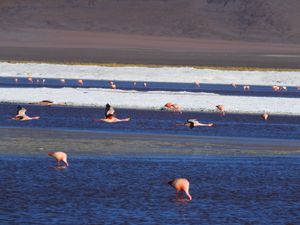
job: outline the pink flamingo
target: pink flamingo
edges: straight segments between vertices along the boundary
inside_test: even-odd
[[[225,116],[225,107],[222,105],[217,105],[216,108],[220,111],[222,116]]]
[[[33,83],[33,79],[31,75],[29,74],[28,73],[28,78],[27,79],[29,83]]]
[[[109,82],[112,89],[116,89],[117,88],[116,84],[112,81]]]
[[[110,104],[106,104],[105,113],[105,118],[97,119],[94,121],[102,121],[108,123],[125,122],[129,121],[130,119],[131,118],[119,119],[115,116],[115,111],[111,105]]]
[[[30,116],[26,115],[26,111],[27,111],[24,107],[18,106],[17,109],[17,115],[14,117],[10,119],[13,120],[23,121],[28,120],[36,120],[40,118],[41,117],[35,116],[37,117],[28,117]]]
[[[169,102],[165,104],[164,107],[161,108],[161,110],[169,110],[174,112],[178,112],[181,113],[181,109],[182,107],[180,105],[172,103],[173,102]]]
[[[80,79],[76,82],[81,86],[83,86],[83,81],[84,80]]]
[[[282,91],[287,91],[287,87],[285,86],[281,86],[280,89]]]
[[[65,83],[65,79],[60,79],[61,84],[64,85]]]
[[[276,85],[273,85],[272,88],[272,90],[276,92],[280,90],[280,87]]]
[[[183,123],[179,123],[175,125],[182,125],[190,127],[190,129],[193,129],[194,127],[201,126],[205,126],[210,127],[215,125],[212,123],[204,124],[206,123],[201,123],[196,119],[188,119],[185,123],[181,124]]]
[[[49,106],[52,105],[66,105],[66,103],[64,102],[55,102],[47,100],[41,100],[43,101],[35,102],[30,102],[29,104],[45,105]]]
[[[60,162],[62,161],[64,162],[66,166],[70,166],[69,165],[67,161],[67,154],[64,152],[51,152],[47,154],[49,155],[47,156],[50,156],[54,158],[55,158],[56,162],[57,162],[57,166],[60,167]]]
[[[248,85],[244,85],[243,87],[244,91],[250,91],[250,86]]]
[[[189,181],[185,178],[177,178],[168,182],[168,184],[172,186],[176,191],[176,200],[180,199],[184,199],[183,198],[179,198],[179,194],[180,192],[184,192],[188,197],[188,201],[191,201],[192,199],[192,197],[189,192]]]
[[[269,115],[266,113],[265,113],[261,115],[261,118],[266,121],[268,119]]]
[[[107,123],[111,123],[124,122],[130,121],[130,118],[120,119],[117,118],[113,116],[111,116],[107,118],[102,118],[95,121],[102,121]]]
[[[195,86],[200,87],[200,82],[198,80],[194,82]]]

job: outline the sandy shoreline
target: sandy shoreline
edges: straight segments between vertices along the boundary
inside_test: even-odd
[[[202,156],[217,155],[240,156],[268,156],[299,155],[299,141],[293,140],[284,140],[243,138],[206,137],[151,134],[117,133],[98,132],[72,131],[41,129],[7,128],[0,128],[0,155],[43,155],[50,151],[65,151],[72,155],[88,155],[111,156],[123,155],[134,156],[174,156],[178,155],[185,156]]]
[[[27,29],[16,28],[0,31],[0,60],[29,60],[33,61],[64,62],[108,63],[135,64],[179,65],[192,66],[210,66],[243,67],[282,68],[299,69],[300,45],[298,44],[231,41],[204,39],[142,35],[101,32],[73,31],[53,29]]]
[[[29,61],[45,61],[55,63],[69,62],[80,63],[108,63],[131,64],[141,64],[150,65],[154,64],[161,65],[188,66],[212,66],[235,67],[248,67],[290,69],[300,69],[298,54],[293,57],[290,57],[290,53],[280,54],[282,53],[277,53],[272,56],[268,52],[261,54],[245,54],[241,52],[239,53],[221,53],[189,52],[180,52],[152,50],[134,49],[94,49],[84,48],[80,49],[72,48],[45,48],[23,47],[0,47],[0,60],[8,61],[12,60]]]

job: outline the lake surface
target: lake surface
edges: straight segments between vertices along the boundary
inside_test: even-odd
[[[0,160],[0,224],[7,224],[298,224],[300,220],[300,157],[158,157],[87,157],[69,156],[70,167],[66,169],[58,170],[54,168],[55,163],[53,159],[47,156],[39,157],[18,157],[1,155]],[[190,192],[193,197],[192,202],[180,202],[175,200],[175,191],[166,182],[175,177],[187,177],[190,181]]]
[[[300,90],[295,86],[286,86],[287,90],[277,91],[273,91],[271,86],[259,85],[251,85],[249,91],[244,91],[243,86],[248,84],[241,85],[237,85],[234,87],[230,84],[219,84],[201,83],[199,87],[193,83],[184,83],[162,82],[146,82],[146,87],[144,84],[145,82],[121,81],[114,81],[118,89],[123,90],[150,91],[169,91],[180,92],[178,91],[213,93],[222,95],[235,96],[246,96],[269,97],[278,97],[295,98],[300,97]],[[74,88],[110,88],[110,80],[83,80],[83,85],[79,84],[77,79],[65,79],[65,83],[61,83],[60,79],[48,78],[40,78],[36,79],[34,78],[32,82],[28,82],[27,78],[18,78],[18,82],[16,84],[14,78],[8,77],[0,77],[0,87],[18,87],[39,88],[43,87],[54,88],[73,87]]]
[[[16,114],[16,104],[0,104],[0,224],[231,224],[297,224],[300,220],[300,157],[299,153],[300,117],[292,116],[270,116],[269,121],[264,121],[257,115],[248,115],[228,114],[224,117],[215,113],[185,112],[181,114],[161,111],[115,109],[119,118],[131,117],[131,122],[110,124],[93,121],[103,117],[104,109],[87,107],[63,107],[24,105],[29,116],[40,116],[41,120],[29,121],[12,121],[7,119]],[[166,183],[175,177],[187,177],[190,181],[190,192],[193,197],[192,202],[181,202],[175,200],[175,190]],[[64,151],[68,153],[70,166],[65,169],[56,169],[54,160],[46,155],[48,151]],[[216,127],[196,127],[192,129],[175,124],[184,122],[187,118],[198,118],[201,122],[216,123]]]
[[[140,133],[168,134],[185,135],[208,136],[260,138],[287,139],[300,139],[300,116],[277,116],[271,115],[267,121],[263,121],[259,115],[239,114],[227,114],[221,117],[219,113],[185,112],[181,114],[177,113],[162,111],[133,110],[123,109],[115,109],[118,118],[123,118],[130,117],[132,121],[113,124],[109,124],[102,122],[96,122],[93,120],[104,117],[104,108],[80,107],[63,107],[28,105],[22,104],[27,110],[27,115],[32,116],[40,116],[40,120],[28,121],[13,121],[7,119],[16,115],[17,104],[0,104],[0,127],[40,128],[51,128],[85,130],[91,131],[120,132],[129,133],[127,132]],[[214,123],[215,127],[196,127],[193,129],[183,126],[177,126],[178,123],[183,123],[190,118],[195,118],[204,123]]]

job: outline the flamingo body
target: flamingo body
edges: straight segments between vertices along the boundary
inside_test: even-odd
[[[178,112],[181,113],[181,106],[177,104],[171,103],[173,102],[169,102],[165,104],[164,107],[161,108],[161,110],[169,110],[174,112]]]
[[[192,197],[189,192],[189,181],[185,178],[177,178],[175,179],[174,179],[168,182],[168,184],[172,186],[176,191],[176,199],[178,199],[178,193],[181,192],[185,192],[188,197],[190,202],[192,199]]]
[[[112,116],[107,118],[102,118],[98,120],[101,121],[108,123],[113,123],[122,122],[126,122],[130,120],[130,118],[120,119],[119,119],[115,117]]]
[[[200,81],[196,80],[194,83],[196,87],[200,87]]]
[[[83,80],[80,79],[76,82],[81,86],[83,86]]]
[[[244,85],[246,86],[243,86],[244,91],[250,91],[250,86],[248,85]]]
[[[28,120],[35,120],[41,118],[37,116],[35,117],[30,117],[27,115],[26,114],[26,110],[27,112],[26,108],[19,106],[17,108],[17,115],[14,117],[10,119],[13,120],[23,121]]]
[[[222,105],[217,105],[216,108],[222,112],[225,111],[225,107]]]
[[[261,115],[261,118],[266,121],[268,119],[269,115],[266,113],[265,113]]]
[[[189,128],[191,129],[198,126],[208,126],[210,127],[214,125],[213,123],[206,124],[202,123],[201,124],[198,120],[194,119],[188,119],[187,122],[186,121],[183,125],[191,127]]]
[[[66,166],[70,166],[69,165],[67,161],[67,154],[63,152],[51,152],[47,154],[49,155],[47,156],[50,156],[56,159],[57,163],[58,167],[59,166],[61,161],[63,161],[64,162]]]

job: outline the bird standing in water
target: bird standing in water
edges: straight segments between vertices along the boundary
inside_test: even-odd
[[[189,192],[189,181],[185,178],[177,178],[168,182],[168,184],[172,186],[176,191],[176,197],[177,201],[179,199],[183,200],[183,195],[180,199],[179,194],[180,192],[184,192],[188,197],[188,201],[191,201],[192,199],[192,197]]]
[[[84,85],[83,81],[84,80],[80,79],[76,82],[82,87]]]
[[[117,88],[116,84],[112,81],[108,82],[110,83],[110,86],[112,89],[116,89]]]
[[[59,168],[60,166],[60,162],[62,161],[64,162],[66,166],[70,166],[69,165],[67,161],[67,154],[63,152],[51,152],[47,154],[49,155],[47,156],[50,156],[56,159],[57,165]]]
[[[268,119],[269,115],[266,113],[265,113],[261,115],[261,118],[266,121]]]
[[[224,105],[217,105],[216,108],[221,112],[221,116],[225,116],[225,109]]]

